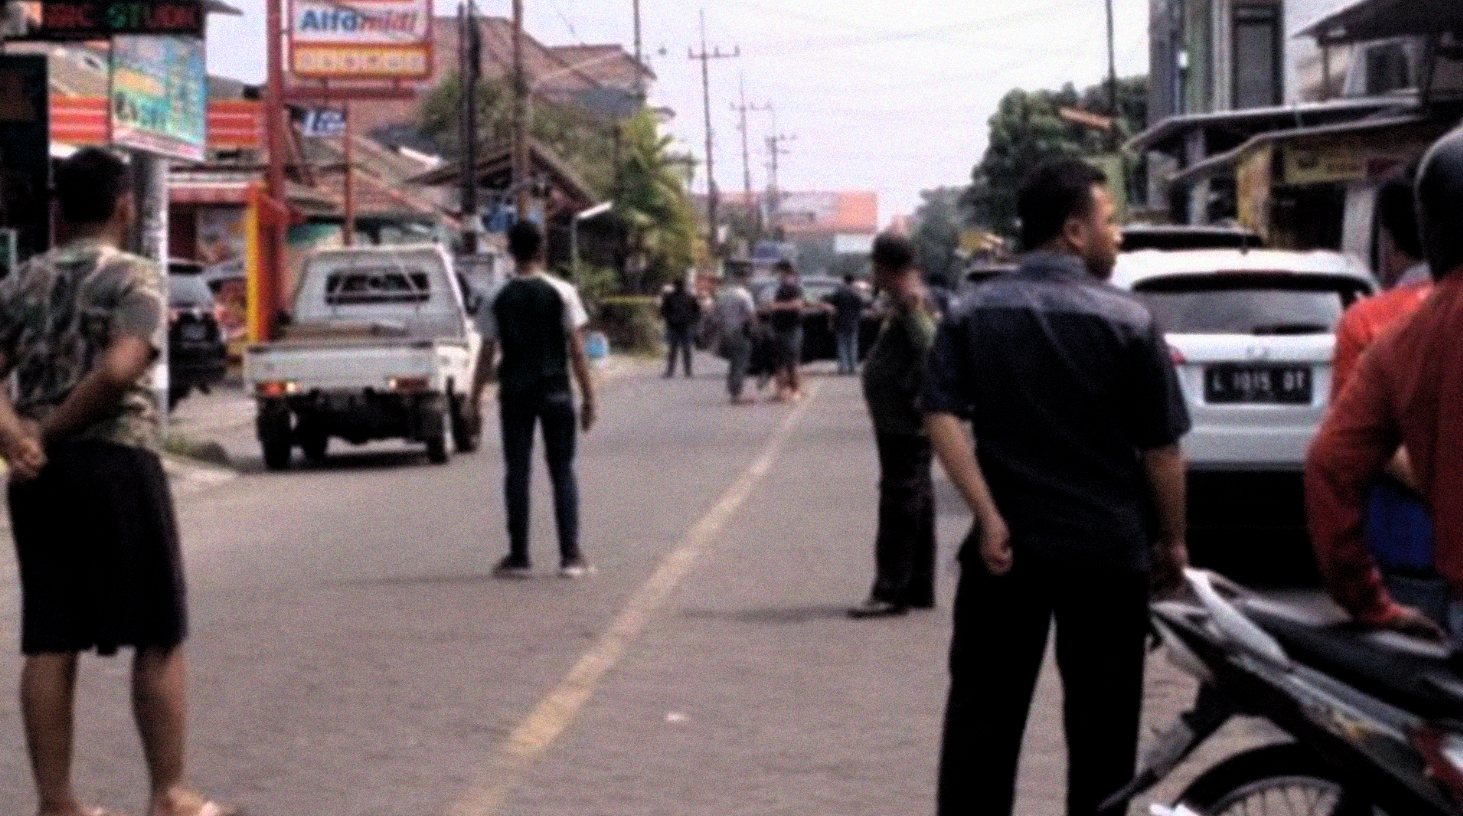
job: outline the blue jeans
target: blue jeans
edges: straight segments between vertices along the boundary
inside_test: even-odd
[[[572,467],[576,440],[576,419],[573,394],[565,390],[554,394],[499,395],[502,447],[505,471],[504,489],[510,555],[528,561],[531,458],[535,424],[542,424],[546,459],[553,488],[556,524],[561,560],[566,561],[579,557],[577,484]]]
[[[851,331],[835,331],[836,352],[839,374],[853,374],[857,370],[858,362],[858,343],[859,339],[857,326]]]

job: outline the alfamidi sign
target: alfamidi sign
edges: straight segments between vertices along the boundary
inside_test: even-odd
[[[431,0],[290,0],[290,70],[297,77],[327,79],[401,80],[426,78],[431,72]]]

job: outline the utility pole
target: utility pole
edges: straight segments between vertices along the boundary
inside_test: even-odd
[[[781,240],[783,236],[780,228],[779,219],[780,201],[781,193],[778,180],[779,156],[790,152],[780,146],[782,142],[796,140],[796,135],[776,133],[774,128],[774,133],[766,138],[769,156],[769,186],[768,221],[770,230],[777,239]]]
[[[1116,153],[1118,148],[1119,130],[1118,126],[1120,118],[1118,82],[1115,64],[1114,19],[1113,0],[1106,0],[1107,36],[1110,114],[1112,118],[1112,126],[1110,131],[1111,145],[1112,150]]]
[[[478,128],[477,121],[477,93],[481,62],[481,41],[473,1],[459,3],[460,60],[459,83],[463,97],[463,173],[460,197],[462,214],[466,227],[463,237],[464,254],[473,255],[478,251],[478,233],[480,228],[477,177],[476,173]]]
[[[638,102],[643,106],[646,96],[643,72],[641,25],[640,0],[633,0],[632,4],[633,16],[634,55],[636,65],[635,86]]]
[[[754,215],[752,242],[758,239],[761,233],[761,208],[755,205],[752,193],[752,183],[748,137],[747,112],[752,111],[772,111],[771,103],[759,105],[747,103],[743,78],[739,78],[739,90],[740,104],[733,104],[731,109],[738,112],[740,121],[739,128],[741,136],[744,171],[744,204]]]
[[[512,109],[512,124],[511,189],[515,191],[517,217],[524,220],[528,217],[528,198],[529,154],[527,112],[527,96],[528,90],[523,63],[523,0],[513,0],[512,59],[513,102]]]
[[[735,46],[731,53],[723,53],[719,47],[713,52],[708,52],[706,43],[704,9],[700,12],[701,52],[688,51],[688,57],[693,60],[700,60],[703,86],[703,105],[705,126],[708,197],[708,248],[713,261],[719,256],[717,224],[718,193],[714,175],[714,135],[711,123],[709,98],[709,62],[713,59],[735,58],[739,56],[739,46]],[[516,4],[522,0],[515,0]]]

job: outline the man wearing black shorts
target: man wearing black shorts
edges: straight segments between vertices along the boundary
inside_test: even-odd
[[[803,395],[800,374],[800,367],[803,337],[802,326],[802,313],[806,303],[796,270],[790,262],[782,259],[773,266],[781,279],[768,308],[768,323],[772,330],[772,337],[775,349],[775,376],[777,387],[776,399],[796,401]]]
[[[84,149],[60,164],[54,177],[61,245],[32,259],[0,283],[0,376],[14,374],[14,396],[0,388],[0,450],[10,467],[9,503],[22,593],[22,647],[21,708],[42,815],[63,816],[104,813],[78,803],[70,778],[74,692],[78,653],[93,650],[111,656],[122,646],[134,646],[133,681],[134,712],[150,777],[148,816],[217,816],[225,811],[182,787],[186,704],[184,644],[187,626],[181,553],[169,488],[155,449],[159,440],[158,404],[150,375],[167,333],[161,275],[155,263],[119,250],[133,220],[127,169],[119,159],[100,149]]]

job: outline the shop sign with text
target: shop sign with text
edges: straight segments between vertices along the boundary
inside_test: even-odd
[[[431,69],[431,32],[432,10],[430,0],[355,0],[348,4],[332,0],[291,0],[290,69],[297,76],[311,78],[351,79],[417,79],[429,76]]]

